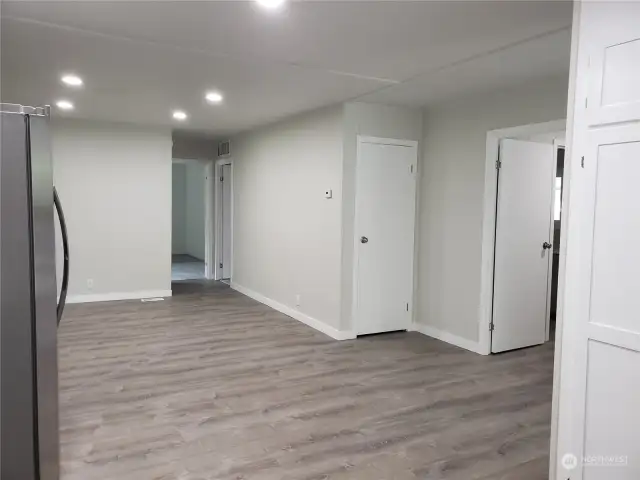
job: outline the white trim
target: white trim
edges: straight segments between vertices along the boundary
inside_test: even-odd
[[[389,138],[368,136],[362,135],[357,135],[357,139],[358,143],[368,143],[375,144],[390,145],[412,147],[418,148],[418,141],[413,140],[395,139]]]
[[[478,315],[479,341],[479,353],[488,356],[491,352],[491,341],[490,326],[492,313],[493,295],[493,272],[494,254],[497,188],[497,175],[495,166],[498,156],[500,139],[521,137],[525,135],[533,135],[553,132],[564,131],[566,127],[566,120],[557,120],[549,122],[514,127],[490,131],[487,133],[483,211],[481,281],[480,298]]]
[[[355,333],[351,331],[341,331],[319,320],[309,316],[292,308],[251,290],[232,281],[230,284],[231,288],[247,296],[280,312],[301,322],[310,327],[323,333],[336,340],[341,340],[356,339]]]
[[[128,292],[117,292],[98,294],[83,294],[69,295],[66,302],[70,304],[75,303],[105,302],[110,301],[129,300],[156,297],[172,297],[172,291],[170,290],[152,290]]]
[[[351,321],[354,332],[358,332],[358,271],[359,259],[358,208],[358,193],[357,189],[358,179],[358,168],[360,161],[361,144],[365,143],[401,146],[413,148],[415,152],[414,175],[414,207],[413,238],[414,242],[413,249],[413,260],[411,278],[410,298],[409,303],[411,308],[409,322],[409,328],[416,314],[415,302],[416,294],[417,250],[416,235],[418,220],[418,203],[417,205],[419,182],[420,178],[418,173],[419,157],[419,142],[414,140],[392,139],[388,138],[357,135],[356,146],[356,157],[354,199],[354,218],[353,243],[352,284]]]
[[[213,203],[214,207],[213,212],[213,222],[212,226],[213,230],[213,263],[214,267],[213,272],[213,278],[216,280],[222,280],[222,271],[219,266],[221,253],[218,248],[222,243],[222,213],[221,209],[222,205],[222,182],[220,182],[220,176],[222,165],[230,165],[231,181],[231,206],[230,210],[231,218],[231,244],[230,275],[233,279],[233,261],[234,255],[233,251],[234,237],[234,170],[232,158],[230,156],[219,159],[215,161],[213,185]]]
[[[214,272],[215,258],[214,254],[215,246],[215,231],[214,222],[215,204],[214,200],[215,196],[215,161],[207,161],[205,168],[205,231],[205,279],[214,279]]]
[[[560,427],[566,430],[571,420],[569,415],[560,416],[560,411],[569,412],[573,406],[570,399],[565,395],[561,402],[560,392],[562,381],[562,375],[566,375],[570,368],[567,361],[563,361],[566,347],[563,345],[566,340],[564,333],[565,325],[565,289],[567,276],[567,249],[569,234],[570,198],[571,182],[574,160],[574,146],[575,113],[580,108],[577,99],[582,97],[577,95],[578,50],[580,27],[581,2],[577,1],[573,3],[569,82],[568,87],[567,110],[567,121],[565,141],[565,153],[563,171],[563,187],[560,246],[560,251],[566,253],[559,256],[557,297],[555,343],[550,438],[549,480],[558,480],[565,477],[559,469],[559,460],[558,455],[560,448],[565,447],[565,439],[559,436]]]
[[[188,159],[176,158],[172,158],[172,163],[179,164],[189,164],[195,161],[199,161],[196,159]]]
[[[480,343],[437,329],[433,327],[417,323],[412,323],[411,330],[456,346],[470,351],[476,353],[481,353]]]

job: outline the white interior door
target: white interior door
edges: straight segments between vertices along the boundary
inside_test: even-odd
[[[417,143],[393,144],[393,140],[371,139],[360,137],[358,143],[356,193],[354,300],[354,316],[357,335],[406,329],[410,328],[412,309],[416,179],[417,159]]]
[[[231,164],[225,164],[221,166],[223,182],[222,183],[222,193],[221,197],[222,201],[222,236],[221,254],[222,270],[222,279],[230,279],[231,275],[231,254],[232,232],[232,189]]]
[[[581,2],[578,28],[579,34],[577,79],[569,196],[568,235],[564,302],[559,425],[557,478],[576,480],[638,480],[640,476],[640,252],[640,2]],[[581,95],[587,93],[587,109]]]
[[[550,230],[554,189],[554,150],[552,144],[507,139],[501,142],[496,226],[493,315],[492,349],[493,353],[544,343],[546,336],[548,277],[550,273],[552,254]]]

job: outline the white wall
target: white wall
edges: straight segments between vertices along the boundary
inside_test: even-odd
[[[185,209],[184,213],[185,227],[185,253],[204,261],[205,259],[205,168],[204,164],[198,161],[190,161],[184,164],[186,168],[185,187]]]
[[[342,247],[342,297],[341,302],[342,330],[353,330],[351,314],[353,291],[353,246],[354,230],[357,135],[363,135],[397,139],[422,141],[422,111],[418,109],[356,102],[344,104],[344,149],[342,227],[343,232]]]
[[[336,329],[340,329],[340,301],[342,170],[343,140],[342,106],[337,106],[290,118],[284,121],[240,135],[232,140],[232,156],[234,164],[234,236],[233,283]],[[333,189],[333,199],[324,199],[325,189]],[[296,295],[300,295],[300,305],[296,306]]]
[[[88,295],[136,296],[137,293],[170,292],[171,284],[170,256],[171,252],[171,132],[167,129],[146,129],[133,126],[82,121],[65,121],[57,119],[52,124],[52,146],[54,181],[62,201],[68,226],[70,245],[70,272],[69,301],[88,299]],[[86,282],[90,279],[94,282],[91,288]]]
[[[186,254],[186,167],[184,163],[180,163],[174,162],[172,166],[172,254]]]
[[[426,110],[425,116],[419,211],[418,309],[416,319],[419,323],[473,342],[478,341],[478,327],[480,292],[482,231],[486,136],[490,130],[566,118],[567,79],[550,79],[512,89],[460,99]]]

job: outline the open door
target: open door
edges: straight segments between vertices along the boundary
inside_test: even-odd
[[[215,169],[216,174],[215,201],[215,217],[214,221],[215,237],[214,259],[215,267],[214,278],[217,280],[230,281],[232,276],[233,240],[233,167],[230,159],[216,161]]]
[[[232,233],[232,176],[230,164],[225,164],[221,166],[222,190],[221,200],[222,204],[221,206],[222,220],[221,224],[222,228],[220,251],[220,266],[222,279],[231,279],[231,255]]]
[[[506,139],[501,142],[498,175],[498,188],[495,247],[492,349],[494,353],[545,343],[546,336],[548,281],[552,256],[552,239],[550,233],[554,187],[554,150],[552,144]]]

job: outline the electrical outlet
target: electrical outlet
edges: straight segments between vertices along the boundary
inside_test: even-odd
[[[298,293],[295,298],[296,306],[300,306],[301,302],[301,297]]]
[[[87,287],[88,289],[92,289],[94,285],[93,279],[87,279]]]

